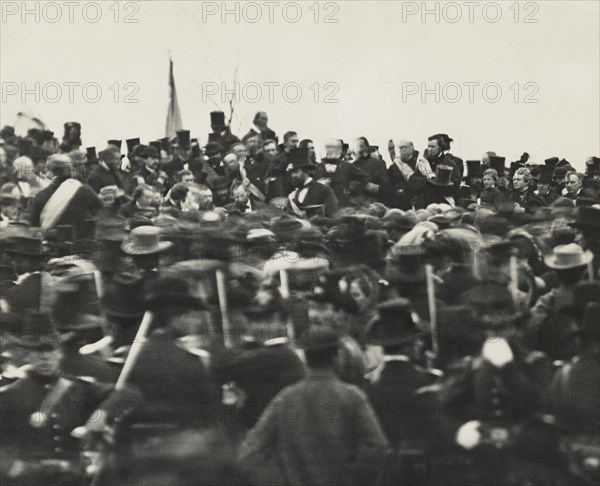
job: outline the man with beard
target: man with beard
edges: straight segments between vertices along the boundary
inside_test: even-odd
[[[268,117],[267,113],[263,111],[260,111],[256,113],[253,121],[253,125],[248,132],[242,139],[244,143],[251,137],[258,135],[261,142],[270,139],[276,140],[277,138],[275,132],[268,127]]]
[[[117,172],[121,163],[121,155],[119,150],[114,145],[109,145],[98,154],[98,164],[93,166],[87,178],[87,184],[99,194],[100,189],[106,186],[116,186],[121,187],[121,181]]]
[[[314,174],[316,167],[311,161],[308,149],[297,148],[291,152],[291,163],[288,167],[288,175],[291,185],[296,189],[287,196],[294,211],[297,215],[306,215],[305,209],[310,206],[322,205],[324,216],[333,216],[338,210],[338,201],[333,191],[325,185],[314,180],[310,174]]]
[[[215,111],[210,113],[212,133],[209,134],[208,143],[215,142],[219,144],[225,152],[229,151],[233,144],[240,142],[239,138],[231,133],[231,128],[225,123],[225,114],[220,111]]]
[[[215,205],[221,207],[228,203],[229,195],[229,185],[232,179],[230,174],[222,160],[222,155],[223,151],[221,146],[216,142],[209,142],[205,148],[205,153],[208,159],[203,165],[201,173],[200,182],[210,187],[213,193]]]
[[[455,187],[458,188],[462,180],[462,172],[461,168],[457,163],[456,158],[446,153],[449,148],[448,136],[444,134],[437,134],[428,138],[428,145],[426,153],[426,158],[429,163],[428,166],[419,164],[419,169],[423,176],[427,178],[432,178],[436,171],[437,165],[447,165],[453,168],[451,179]]]
[[[365,186],[365,190],[367,193],[371,202],[380,202],[386,205],[390,205],[391,193],[391,188],[385,163],[381,160],[372,156],[368,140],[364,137],[360,137],[355,140],[353,150],[355,156],[354,165],[368,174],[368,180]]]
[[[252,197],[248,187],[248,184],[241,181],[234,181],[231,188],[231,193],[234,201],[224,206],[229,214],[236,215],[243,215],[247,213],[256,211],[265,208],[265,203]]]
[[[247,179],[259,190],[264,194],[265,190],[265,186],[264,182],[270,170],[269,164],[262,151],[260,135],[254,135],[247,138],[245,145],[248,154],[243,162],[240,158],[240,172],[243,179]]]
[[[325,149],[326,153],[320,164],[318,164],[315,175],[315,179],[329,186],[333,191],[338,200],[340,207],[345,207],[352,206],[352,197],[364,193],[364,187],[368,178],[368,174],[366,172],[342,158],[342,144],[341,140],[331,140],[326,144]]]

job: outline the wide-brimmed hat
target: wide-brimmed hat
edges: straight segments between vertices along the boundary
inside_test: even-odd
[[[221,146],[218,142],[208,142],[204,150],[205,155],[209,156],[217,153],[221,153],[223,150]]]
[[[414,337],[419,335],[420,333],[410,308],[410,300],[403,298],[396,298],[382,302],[376,308],[379,314],[369,324],[366,334],[368,341],[372,344],[384,346],[391,346],[401,344]]]
[[[144,300],[144,305],[147,310],[159,310],[167,306],[172,306],[185,307],[198,310],[204,309],[205,307],[201,299],[191,293],[190,286],[186,280],[172,276],[163,276],[151,282],[148,286]]]
[[[454,185],[451,179],[454,168],[450,165],[442,164],[438,164],[436,168],[435,178],[426,180],[433,185],[444,187],[448,187]]]
[[[131,232],[121,245],[121,248],[124,253],[131,255],[146,255],[159,253],[171,247],[174,243],[166,241],[159,241],[160,232],[159,228],[152,226],[139,226],[132,230]]]
[[[141,316],[144,312],[144,308],[142,298],[143,279],[133,274],[123,272],[115,275],[108,284],[101,301],[106,313],[109,317],[132,318]]]
[[[575,221],[567,224],[572,227],[577,229],[594,228],[600,229],[600,209],[592,206],[581,206],[576,209],[575,215]]]
[[[581,267],[585,266],[594,259],[591,251],[587,250],[584,251],[580,246],[574,243],[563,245],[559,245],[554,248],[551,254],[545,256],[544,261],[548,267],[557,270],[563,270]]]
[[[423,262],[424,248],[419,244],[396,243],[390,250],[388,257],[389,263],[387,271],[387,279],[394,284],[398,284],[422,283],[426,281],[425,267]]]

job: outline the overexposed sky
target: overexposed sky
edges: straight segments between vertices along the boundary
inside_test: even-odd
[[[2,82],[1,124],[14,124],[16,113],[25,110],[38,115],[60,136],[64,121],[80,121],[84,146],[103,146],[107,139],[140,137],[145,142],[164,136],[168,94],[168,58],[171,53],[184,126],[204,144],[209,130],[209,112],[219,108],[229,113],[228,102],[222,100],[224,89],[232,90],[236,67],[239,97],[231,127],[241,136],[249,129],[255,111],[267,110],[272,128],[281,136],[289,128],[321,145],[328,137],[351,139],[362,135],[385,149],[388,139],[411,138],[420,151],[425,147],[428,134],[446,132],[456,140],[452,152],[466,159],[479,158],[484,151],[493,150],[511,161],[527,150],[535,163],[553,155],[564,157],[581,169],[587,156],[600,154],[600,1],[478,2],[195,2],[191,1],[113,2],[24,2],[31,12],[23,17],[22,2],[2,1],[0,74]],[[223,5],[231,12],[223,17]]]

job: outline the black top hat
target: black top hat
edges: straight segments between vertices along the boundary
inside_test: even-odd
[[[143,292],[142,292],[144,281],[138,276],[128,273],[117,273],[111,280],[102,299],[102,303],[108,316],[127,318],[132,318],[141,316],[144,312],[144,307],[141,299]]]
[[[122,141],[123,140],[114,139],[110,139],[112,140],[108,140],[107,143],[109,145],[113,145],[119,148],[119,150],[121,149]]]
[[[170,148],[170,146],[169,137],[164,137],[160,139],[159,140],[159,141],[161,145],[161,149],[166,151],[168,152]]]
[[[21,347],[32,350],[55,349],[61,346],[68,336],[61,336],[55,325],[53,325],[47,314],[32,311],[28,311],[25,317],[25,321],[22,330],[21,338],[13,339],[14,344]]]
[[[177,140],[177,144],[179,148],[187,149],[190,148],[190,132],[189,130],[185,130],[181,129],[183,130],[179,130],[176,132]]]
[[[495,156],[490,156],[489,159],[489,164],[490,168],[495,169],[497,172],[498,176],[501,176],[505,174],[505,162],[506,158],[505,157]]]
[[[581,206],[577,208],[575,215],[575,221],[567,224],[570,226],[577,229],[596,228],[596,229],[600,228],[600,209],[594,207],[588,206]]]
[[[205,147],[205,155],[208,155],[207,156],[222,152],[222,148],[220,144],[217,142],[208,142],[206,146]]]
[[[552,182],[553,174],[553,168],[549,166],[545,165],[541,165],[540,167],[539,165],[539,183],[544,184],[549,184]]]
[[[200,298],[192,294],[190,287],[187,281],[180,278],[169,276],[163,276],[151,282],[146,291],[144,302],[146,310],[159,310],[169,305],[185,307],[192,309],[203,309],[204,306]]]
[[[427,179],[428,182],[437,186],[447,187],[453,185],[451,178],[453,171],[453,167],[449,165],[440,164],[436,166],[436,173],[435,178],[431,179]]]
[[[391,346],[401,344],[414,337],[420,334],[410,309],[410,300],[403,298],[395,298],[381,303],[376,307],[379,315],[370,323],[367,332],[367,340],[372,344],[384,346]]]
[[[313,351],[331,349],[336,349],[339,345],[340,334],[327,324],[322,326],[312,326],[304,332],[300,340],[300,347],[308,352]]]
[[[87,147],[86,150],[86,155],[87,163],[94,163],[98,162],[98,160],[96,151],[96,147]]]
[[[482,175],[481,165],[481,161],[477,160],[468,160],[466,161],[467,169],[467,177],[471,179],[472,178],[480,178]]]
[[[162,148],[161,142],[157,140],[158,141],[153,141],[149,142],[149,146],[153,147],[157,150],[160,155]]]
[[[139,146],[141,142],[139,137],[135,137],[137,138],[127,139],[126,142],[127,150],[128,154],[132,153],[134,149],[138,144]]]
[[[225,120],[225,116],[224,112],[220,111],[214,111],[210,113],[211,127],[219,128],[221,127],[225,128],[226,127]]]
[[[290,160],[292,165],[294,169],[303,168],[315,167],[311,157],[310,151],[306,148],[297,147],[290,152]]]

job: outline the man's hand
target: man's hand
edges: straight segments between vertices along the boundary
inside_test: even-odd
[[[508,343],[504,338],[494,339],[488,338],[484,344],[482,350],[482,357],[496,367],[501,368],[514,359],[513,353]]]

